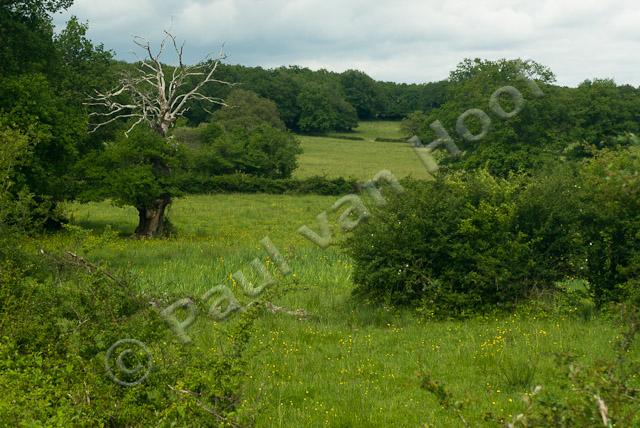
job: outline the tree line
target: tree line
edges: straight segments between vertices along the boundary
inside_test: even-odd
[[[217,74],[221,80],[238,83],[240,88],[254,92],[260,96],[275,102],[282,119],[289,130],[310,133],[320,133],[332,131],[348,131],[356,127],[358,120],[374,120],[378,119],[399,120],[415,110],[428,111],[439,106],[443,103],[447,85],[446,81],[417,84],[412,84],[376,81],[365,73],[357,70],[348,70],[342,73],[333,72],[322,69],[315,71],[298,66],[280,67],[268,69],[238,65],[222,64]],[[192,127],[210,119],[210,106],[196,102],[185,116]],[[225,99],[233,88],[220,86],[209,86],[205,92],[209,95]],[[122,62],[121,67],[132,66]]]
[[[162,114],[162,133],[155,132],[153,123],[125,136],[140,116],[111,120],[114,106],[148,105],[149,90],[114,92],[102,107],[93,106],[97,94],[106,94],[127,79],[141,86],[147,82],[137,74],[145,62],[128,63],[115,60],[112,51],[87,39],[87,26],[73,17],[59,34],[54,33],[50,15],[69,6],[72,2],[23,0],[0,7],[2,47],[0,54],[0,127],[7,150],[16,152],[5,182],[6,196],[23,211],[6,216],[9,222],[55,227],[64,222],[57,205],[63,200],[92,200],[109,198],[118,203],[135,206],[140,214],[139,235],[152,236],[162,231],[164,209],[174,197],[195,188],[188,183],[203,183],[213,176],[238,173],[273,179],[288,179],[296,167],[300,146],[292,132],[321,133],[352,130],[360,119],[403,119],[406,136],[417,134],[426,142],[437,137],[429,125],[438,120],[449,131],[463,155],[439,158],[442,169],[467,170],[482,167],[497,176],[540,169],[550,158],[582,159],[606,148],[625,148],[635,141],[631,133],[639,132],[640,104],[639,89],[604,79],[587,80],[574,89],[556,85],[552,71],[540,64],[518,60],[464,60],[445,81],[421,84],[400,84],[376,81],[361,71],[351,70],[340,73],[291,66],[272,69],[206,62],[195,66],[215,67],[215,82],[199,86],[198,74],[186,73],[181,81],[185,91],[173,94],[178,99],[197,86],[198,91],[178,113]],[[472,108],[484,108],[496,88],[511,84],[529,98],[517,116],[492,121],[487,137],[480,141],[468,141],[453,132],[460,114]],[[518,74],[524,72],[541,87],[545,96],[533,98]],[[189,69],[183,63],[173,66],[157,61],[168,77]],[[473,133],[483,127],[471,117],[466,124]],[[513,101],[503,97],[500,101],[507,111]],[[99,128],[91,122],[102,117]]]

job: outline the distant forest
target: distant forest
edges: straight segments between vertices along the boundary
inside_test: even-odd
[[[296,66],[268,69],[238,65],[221,64],[217,73],[217,79],[238,84],[239,88],[252,91],[265,98],[270,99],[276,103],[282,119],[290,130],[306,132],[320,132],[349,130],[357,126],[357,121],[374,119],[399,120],[416,111],[428,112],[444,103],[447,91],[447,81],[429,83],[411,84],[376,81],[363,72],[356,70],[348,70],[342,73],[331,72],[323,69],[316,71]],[[186,115],[190,125],[197,125],[208,120],[210,107],[195,103]],[[206,94],[226,99],[233,87],[221,85],[209,85]]]

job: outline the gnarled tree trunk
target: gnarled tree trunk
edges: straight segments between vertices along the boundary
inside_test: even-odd
[[[165,195],[165,197],[157,199],[149,206],[143,207],[137,207],[139,215],[139,222],[135,232],[138,237],[143,238],[150,238],[162,235],[166,232],[165,225],[165,218],[164,216],[166,207],[171,203],[171,197]]]

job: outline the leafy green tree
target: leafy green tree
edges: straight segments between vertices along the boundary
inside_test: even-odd
[[[357,115],[355,109],[346,101],[338,90],[327,84],[311,83],[305,86],[298,97],[298,104],[301,110],[298,125],[301,131],[312,133],[321,133],[334,130],[341,131],[347,131],[351,130],[357,126]]]
[[[577,123],[571,135],[573,139],[582,141],[600,148],[608,147],[612,143],[611,139],[629,132],[637,134],[640,130],[640,90],[628,85],[617,86],[613,80],[607,79],[596,79],[592,81],[587,80],[580,84],[574,92],[572,99],[575,113],[574,114]]]
[[[217,123],[226,130],[230,130],[243,129],[249,131],[261,124],[268,124],[274,128],[284,130],[285,126],[281,118],[275,102],[259,96],[253,92],[240,89],[235,89],[230,94],[226,100],[226,106],[216,111],[213,115],[213,123]]]
[[[340,79],[345,95],[346,99],[356,110],[359,119],[364,120],[369,120],[375,118],[380,108],[381,101],[379,92],[374,80],[366,74],[360,71],[354,70],[348,70],[341,74]]]
[[[290,73],[286,67],[281,67],[271,70],[265,70],[259,67],[253,68],[244,68],[242,76],[238,81],[242,81],[244,87],[256,93],[262,97],[272,100],[276,103],[281,119],[289,129],[297,129],[297,123],[300,113],[297,103],[297,98],[301,89],[301,83]]]
[[[387,119],[398,120],[403,118],[412,112],[417,111],[421,111],[428,113],[432,110],[441,106],[446,101],[447,95],[448,81],[441,81],[422,84],[412,84],[388,82],[376,82],[381,101],[380,110],[377,114],[377,117]]]
[[[88,24],[79,22],[73,15],[66,24],[65,28],[60,33],[54,37],[54,44],[61,57],[61,66],[57,73],[60,77],[62,86],[83,102],[85,97],[91,92],[104,89],[116,83],[112,65],[113,53],[105,49],[103,44],[94,45],[92,41],[87,38]]]
[[[92,152],[78,164],[79,175],[83,177],[81,200],[85,201],[111,198],[117,205],[128,205],[136,207],[139,213],[139,222],[135,233],[140,236],[148,236],[149,230],[161,234],[167,232],[164,211],[172,198],[181,194],[179,186],[180,173],[187,167],[186,155],[182,145],[169,141],[146,127],[135,128],[128,138],[123,135],[115,141],[106,143],[103,151]],[[161,212],[150,211],[154,207]]]
[[[69,170],[77,159],[77,142],[86,136],[86,115],[66,99],[60,97],[44,75],[37,74],[28,74],[4,80],[0,88],[0,99],[12,101],[4,105],[3,113],[8,127],[21,131],[27,135],[32,142],[32,149],[14,172],[15,190],[33,193],[36,201],[52,205],[73,196],[75,188]],[[53,217],[45,222],[52,226],[57,220]]]
[[[60,223],[61,217],[56,207],[59,202],[74,197],[77,187],[70,172],[79,155],[89,143],[85,108],[82,103],[84,94],[107,83],[111,58],[111,53],[93,45],[86,37],[86,27],[73,18],[59,36],[54,36],[50,15],[71,5],[72,1],[31,1],[4,2],[0,7],[0,113],[2,125],[25,136],[30,141],[30,148],[18,166],[12,170],[12,190],[15,198],[20,194],[32,195],[34,223],[56,228]]]
[[[270,71],[270,79],[266,80],[262,88],[256,82],[252,86],[255,91],[263,97],[273,100],[276,104],[282,120],[289,129],[296,129],[300,114],[300,109],[297,102],[297,98],[301,89],[300,83],[291,77],[283,67]]]
[[[297,155],[301,152],[300,143],[286,128],[280,117],[275,102],[258,96],[253,92],[242,90],[234,90],[230,95],[224,107],[214,113],[212,120],[201,132],[202,146],[194,151],[194,167],[197,174],[216,174],[238,172],[273,178],[288,178],[297,166]]]
[[[9,1],[5,0],[0,3],[0,76],[4,76],[31,73],[42,73],[47,74],[56,69],[59,62],[59,58],[53,44],[53,28],[51,23],[50,14],[66,9],[72,4],[72,0],[25,0]]]
[[[493,175],[506,176],[513,171],[530,171],[539,168],[543,163],[559,154],[563,145],[556,138],[568,121],[569,113],[565,108],[564,91],[551,85],[555,77],[549,69],[533,61],[511,60],[488,61],[467,59],[450,73],[447,103],[429,113],[421,138],[427,142],[434,141],[438,136],[429,125],[439,120],[459,148],[465,153],[460,157],[446,159],[443,164],[464,169],[486,167]],[[463,125],[474,138],[466,138],[458,131],[462,118]],[[509,88],[514,88],[521,97],[521,104]],[[479,118],[482,113],[487,121],[484,125]],[[503,110],[501,115],[497,114],[498,109]],[[490,102],[493,97],[497,105]]]
[[[446,98],[448,82],[444,81],[421,84],[410,84],[375,81],[361,71],[351,70],[341,74],[324,70],[313,71],[307,68],[293,66],[270,69],[221,64],[218,70],[220,79],[225,81],[242,82],[242,88],[254,92],[263,97],[274,101],[287,128],[300,131],[299,125],[303,107],[299,104],[300,94],[307,85],[329,86],[335,94],[357,109],[356,113],[362,118],[400,119],[417,110],[428,112],[442,105]],[[211,107],[204,101],[194,100],[190,110],[184,114],[191,127],[210,120]],[[207,96],[223,99],[228,97],[232,89],[226,86],[214,85],[202,89]]]
[[[401,123],[401,129],[405,136],[410,137],[416,135],[423,135],[425,134],[429,116],[425,113],[421,111],[417,111],[410,113],[404,118]]]

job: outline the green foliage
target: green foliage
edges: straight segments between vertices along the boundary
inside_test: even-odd
[[[79,24],[74,17],[59,36],[54,37],[49,14],[69,7],[72,1],[32,1],[13,2],[0,6],[0,38],[3,42],[0,51],[0,127],[19,131],[28,138],[31,144],[20,163],[11,173],[13,199],[31,200],[32,214],[31,224],[53,228],[59,226],[62,220],[55,207],[63,200],[74,197],[78,189],[69,173],[79,154],[88,144],[89,140],[86,134],[87,118],[82,104],[83,98],[90,90],[107,84],[109,73],[111,54],[98,47],[94,47],[86,37],[86,26]]]
[[[56,72],[59,76],[61,87],[70,94],[65,95],[75,100],[78,105],[94,90],[107,88],[114,83],[115,67],[112,67],[112,52],[106,50],[102,44],[96,46],[87,38],[88,24],[79,22],[74,15],[67,23],[65,28],[54,38],[54,45],[60,56],[61,60],[60,68]]]
[[[282,119],[289,129],[297,129],[297,125],[300,114],[300,110],[297,103],[297,99],[301,86],[300,82],[293,78],[294,77],[283,68],[272,70],[263,71],[259,68],[255,70],[262,73],[261,77],[256,76],[250,80],[249,86],[263,97],[273,100],[276,104]]]
[[[575,277],[584,273],[583,240],[580,212],[581,203],[579,192],[581,184],[576,172],[570,165],[554,164],[525,179],[525,184],[516,201],[517,207],[516,225],[518,232],[529,237],[529,244],[533,257],[527,262],[526,269],[539,280],[538,292],[548,288],[556,281],[563,277]]]
[[[337,178],[330,179],[325,177],[315,176],[302,179],[287,178],[283,179],[264,177],[239,173],[237,174],[228,174],[208,177],[200,176],[187,176],[181,185],[181,189],[186,193],[193,194],[220,193],[257,193],[280,194],[307,194],[330,195],[344,195],[352,191],[356,186],[356,181],[351,179]]]
[[[149,303],[150,296],[134,291],[127,281],[70,253],[61,256],[40,251],[39,260],[6,247],[3,240],[0,250],[3,254],[0,271],[0,299],[3,309],[0,320],[3,335],[0,339],[0,419],[5,425],[84,426],[145,426],[149,424],[168,425],[226,426],[232,423],[246,360],[244,350],[251,337],[254,314],[246,314],[230,329],[229,354],[220,354],[208,347],[198,346],[186,347],[174,341],[165,323]],[[153,362],[148,378],[138,385],[124,387],[114,382],[105,371],[106,349],[122,338],[135,338],[143,342],[152,354]],[[135,353],[125,356],[124,363],[130,368],[139,363],[148,365],[149,361]],[[170,295],[153,301],[158,305],[168,305]],[[115,372],[118,378],[127,379],[123,373]],[[104,235],[103,244],[114,238]],[[118,366],[111,360],[113,371]]]
[[[177,184],[180,172],[186,170],[187,161],[184,147],[161,137],[146,127],[139,127],[127,137],[124,135],[115,141],[106,143],[102,151],[91,153],[78,164],[78,174],[83,179],[81,198],[85,200],[99,200],[109,198],[118,204],[139,207],[150,207],[155,200],[167,196],[171,197],[181,194]]]
[[[488,61],[466,59],[450,74],[446,102],[426,116],[417,111],[406,117],[404,122],[405,132],[419,135],[426,143],[438,138],[429,125],[439,120],[464,154],[458,158],[446,157],[443,164],[456,169],[486,168],[493,174],[505,177],[512,172],[531,172],[539,169],[546,163],[561,156],[574,159],[593,156],[594,151],[606,148],[620,148],[632,144],[626,134],[639,132],[637,118],[640,113],[639,90],[628,85],[618,86],[611,80],[586,81],[577,88],[565,88],[552,85],[555,78],[549,69],[533,61],[509,60]],[[467,141],[455,130],[459,117],[470,109],[480,109],[488,115],[490,122],[487,134],[478,141]],[[501,107],[505,112],[518,111],[513,117],[502,118],[491,108],[490,99],[495,90],[511,85],[523,95],[524,103],[521,110],[517,111],[514,98],[504,93],[497,98]],[[464,123],[473,135],[479,135],[482,129],[479,120],[472,115]],[[537,93],[523,77],[535,82],[543,93]]]
[[[55,13],[68,8],[72,5],[73,0],[15,0],[10,2],[10,7],[4,4],[1,6],[24,16],[48,18],[49,14]]]
[[[395,120],[402,119],[412,112],[417,111],[421,111],[428,112],[441,106],[446,101],[449,83],[446,81],[440,81],[421,84],[413,84],[386,82],[377,82],[382,102],[380,110],[376,116],[380,118]]]
[[[272,101],[261,97],[253,92],[239,89],[235,89],[229,95],[225,101],[227,105],[216,111],[213,115],[212,122],[217,124],[227,131],[241,130],[248,131],[252,131],[258,124],[267,124],[277,129],[284,130],[285,126],[280,117],[276,104]],[[212,136],[202,136],[206,139],[210,139]]]
[[[71,166],[77,158],[77,141],[83,138],[86,132],[86,116],[82,115],[74,106],[70,106],[64,98],[60,98],[45,76],[25,74],[18,77],[2,79],[0,90],[0,100],[6,100],[0,121],[5,126],[21,130],[31,138],[34,143],[29,158],[24,160],[21,166],[15,170],[16,189],[26,189],[41,197],[48,197],[58,201],[72,195],[71,178],[68,173]]]
[[[578,168],[560,164],[545,169],[533,177],[512,176],[507,180],[496,179],[481,172],[446,175],[431,183],[409,183],[410,190],[393,201],[389,206],[374,210],[374,218],[354,234],[347,245],[355,261],[354,279],[358,287],[357,292],[375,299],[398,304],[427,304],[435,315],[443,315],[510,305],[531,295],[552,291],[551,307],[563,307],[561,312],[591,319],[596,305],[626,300],[635,301],[639,293],[637,278],[640,271],[639,187],[637,171],[640,167],[640,152],[637,147],[621,151],[604,151]],[[585,290],[555,288],[555,282],[568,277],[584,277],[590,283]]]
[[[2,41],[0,49],[0,76],[6,76],[27,73],[47,73],[56,68],[58,60],[52,41],[53,31],[49,14],[71,6],[72,0],[53,1],[31,0],[20,0],[0,3],[0,40]]]
[[[421,111],[416,111],[409,114],[402,120],[401,125],[401,129],[405,136],[410,137],[416,135],[422,135],[425,130],[425,126],[429,117],[427,114]]]
[[[272,178],[289,178],[297,165],[297,156],[301,151],[299,141],[288,131],[275,128],[268,124],[258,124],[251,129],[237,128],[223,133],[212,141],[201,148],[194,150],[194,175],[207,175],[237,172]],[[210,126],[204,129],[209,134],[214,127]]]
[[[620,301],[639,292],[637,280],[640,270],[640,183],[638,173],[640,166],[640,149],[635,147],[624,151],[605,151],[586,163],[580,172],[581,202],[580,208],[582,220],[581,232],[584,236],[587,270],[587,276],[598,304],[610,301]]]
[[[564,93],[562,89],[550,86],[555,77],[548,68],[532,61],[510,60],[487,61],[466,59],[451,73],[446,102],[439,108],[431,111],[418,134],[426,143],[438,138],[429,125],[437,120],[441,122],[458,147],[465,153],[459,158],[447,157],[443,163],[459,169],[487,168],[492,174],[506,177],[512,172],[533,171],[539,168],[559,151],[557,138],[558,132],[571,123],[562,97]],[[482,109],[489,117],[491,122],[487,135],[478,141],[468,141],[456,132],[457,118],[470,109]],[[511,118],[499,118],[489,107],[489,101],[495,90],[508,85],[515,87],[522,95],[525,101],[521,110]],[[482,129],[479,120],[471,115],[464,123],[473,135],[479,135]],[[516,107],[510,95],[502,95],[498,100],[504,112],[512,112]],[[533,80],[544,92],[543,96],[537,95],[520,76]],[[419,117],[412,117],[413,129],[420,129],[416,122]]]
[[[0,128],[0,234],[8,238],[14,235],[16,231],[27,232],[38,228],[42,224],[34,223],[38,219],[42,221],[47,218],[46,214],[49,210],[38,212],[40,208],[33,199],[33,195],[29,193],[24,189],[15,192],[14,171],[28,158],[32,148],[28,137],[24,135],[19,131],[9,128]]]
[[[575,231],[570,220],[574,216],[570,202],[572,189],[562,183],[561,175],[528,183],[522,178],[513,177],[509,180],[497,179],[481,171],[473,173],[451,175],[432,182],[407,182],[407,191],[394,199],[386,206],[372,211],[373,215],[369,222],[359,227],[347,243],[348,250],[354,261],[354,280],[357,294],[379,301],[402,305],[422,305],[435,316],[444,317],[509,307],[528,296],[534,290],[552,289],[554,282],[575,271]]]
[[[217,71],[221,80],[236,82],[241,82],[243,88],[275,102],[281,117],[288,129],[306,132],[326,132],[310,129],[327,120],[317,118],[309,119],[310,112],[309,105],[300,104],[310,99],[308,85],[323,87],[323,94],[317,98],[323,103],[334,104],[330,109],[325,106],[323,110],[337,110],[341,120],[331,119],[328,131],[339,131],[352,124],[353,108],[359,118],[399,120],[413,111],[420,110],[427,112],[442,105],[445,99],[447,85],[446,81],[422,84],[410,84],[375,81],[361,71],[349,70],[342,73],[329,72],[323,69],[315,71],[297,66],[283,67],[268,69],[235,65],[221,64]],[[211,119],[205,103],[196,101],[192,107],[185,115],[189,119],[189,126],[196,126]],[[204,90],[207,96],[227,99],[232,91],[228,86],[212,85]],[[301,118],[308,116],[303,122],[306,129],[302,129]]]
[[[322,133],[333,130],[342,131],[347,131],[357,127],[357,115],[355,109],[343,99],[337,88],[327,84],[311,83],[304,86],[297,100],[300,110],[300,117],[298,123],[299,128],[302,132],[315,133]]]
[[[501,59],[496,61],[466,58],[458,64],[455,70],[451,71],[448,80],[454,84],[464,83],[474,79],[480,76],[485,77],[491,77],[495,83],[516,79],[519,73],[531,79],[536,79],[546,83],[554,82],[555,76],[549,68],[530,60],[525,61],[520,59],[514,60]],[[462,88],[453,86],[453,90],[457,91]]]
[[[362,120],[372,119],[376,117],[376,113],[380,110],[380,105],[382,101],[380,92],[373,79],[363,72],[355,70],[348,70],[340,75],[340,81],[345,94],[346,99],[356,110],[359,119]]]
[[[637,119],[640,114],[640,90],[628,85],[617,86],[613,80],[605,79],[594,79],[593,81],[587,80],[579,85],[577,89],[572,90],[571,104],[574,119],[577,123],[570,135],[573,139],[593,146],[598,149],[609,148],[615,148],[621,144],[616,137],[623,136],[627,133],[633,133],[637,134],[640,130],[640,124]]]
[[[231,93],[227,106],[219,110],[214,114],[211,122],[199,130],[200,146],[192,144],[191,157],[191,173],[194,177],[210,177],[214,175],[234,173],[236,172],[271,178],[288,178],[297,166],[297,155],[301,153],[300,142],[285,127],[279,116],[277,108],[273,102],[248,91],[238,90]]]

